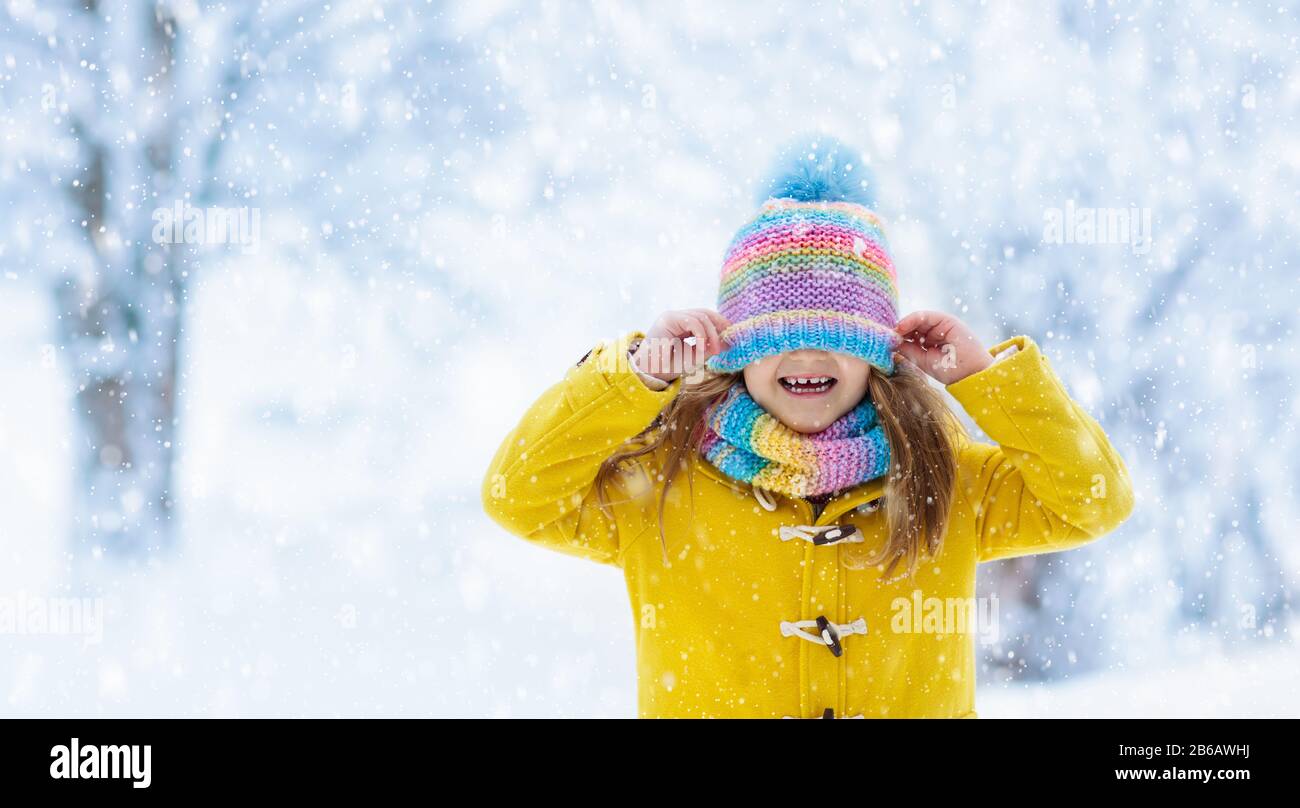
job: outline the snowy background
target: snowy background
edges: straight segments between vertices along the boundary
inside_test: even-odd
[[[980,715],[1300,715],[1292,603],[1297,587],[1297,227],[1300,223],[1300,10],[1291,4],[1132,3],[849,4],[560,2],[265,2],[4,0],[0,27],[0,610],[88,597],[104,607],[102,634],[0,630],[0,715],[263,715],[630,716],[636,712],[631,617],[619,571],[538,550],[496,528],[479,510],[478,485],[494,448],[529,403],[597,340],[649,324],[661,309],[713,304],[720,253],[753,204],[754,184],[778,142],[818,128],[860,145],[875,173],[900,272],[904,308],[945,308],[969,320],[989,342],[1030,333],[1122,452],[1138,486],[1139,508],[1123,529],[1081,552],[985,565],[980,589],[1000,598],[1002,638],[980,667]],[[234,244],[155,244],[152,213],[179,202],[258,213],[256,251]],[[1070,205],[1148,213],[1150,243],[1050,243],[1045,219]]]

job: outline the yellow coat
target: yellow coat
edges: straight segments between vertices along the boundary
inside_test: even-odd
[[[815,519],[810,502],[758,491],[726,477],[698,455],[671,488],[664,518],[669,558],[666,565],[657,527],[657,455],[641,459],[652,476],[626,475],[610,493],[616,520],[609,522],[596,505],[593,480],[600,462],[649,423],[680,389],[680,379],[662,391],[650,390],[622,359],[636,331],[595,347],[535,402],[498,449],[482,484],[486,512],[506,530],[538,545],[622,568],[628,589],[637,649],[639,714],[643,717],[821,717],[829,707],[836,717],[975,717],[976,631],[984,629],[960,617],[994,616],[988,603],[975,607],[976,564],[996,559],[1071,549],[1102,536],[1128,518],[1134,499],[1127,468],[1099,426],[1068,394],[1033,340],[1020,335],[993,347],[993,354],[1014,343],[1019,351],[946,388],[997,446],[963,440],[951,523],[938,558],[923,557],[916,577],[887,582],[880,568],[859,563],[863,553],[884,540],[883,480],[871,481],[837,495]],[[808,539],[833,526],[856,526],[859,542],[817,543]],[[838,626],[838,657],[815,621],[819,616]]]

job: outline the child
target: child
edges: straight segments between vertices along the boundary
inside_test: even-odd
[[[897,277],[862,169],[842,144],[823,138],[793,152],[755,216],[737,232],[725,256],[717,312],[699,309],[666,313],[647,332],[635,331],[592,349],[538,400],[500,446],[483,483],[483,504],[495,522],[533,543],[622,568],[631,601],[638,659],[639,715],[647,717],[975,717],[975,643],[970,628],[931,604],[973,604],[978,562],[1071,549],[1104,535],[1128,518],[1134,500],[1127,469],[1098,424],[1071,399],[1031,337],[1018,335],[985,350],[967,327],[951,315],[924,311],[897,319]],[[996,445],[972,442],[925,374],[940,382]],[[925,603],[924,621],[908,611]]]

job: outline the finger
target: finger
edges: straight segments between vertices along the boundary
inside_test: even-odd
[[[935,343],[931,335],[931,330],[926,327],[921,329],[915,329],[909,332],[905,332],[900,335],[904,344],[913,344],[927,349],[934,346]]]
[[[696,309],[691,311],[696,314],[698,319],[706,329],[708,337],[707,345],[705,346],[706,356],[710,356],[722,350],[722,342],[717,328],[712,319],[708,315],[708,311],[701,309]]]
[[[731,326],[730,321],[719,313],[710,309],[703,310],[714,324],[720,335]]]
[[[690,367],[694,365],[693,360],[699,356],[699,351],[707,352],[708,346],[709,332],[702,319],[691,314],[683,313],[683,322],[684,326],[696,340],[696,346],[684,345],[683,356],[684,366]]]
[[[927,344],[941,344],[947,337],[956,322],[954,318],[943,312],[924,310],[911,313],[897,324],[896,330],[906,338],[912,341],[918,341]]]
[[[714,324],[715,329],[718,329],[718,351],[722,353],[726,349],[731,346],[725,334],[731,325],[731,322],[717,312],[711,312],[711,310],[705,309],[708,315],[708,321]]]
[[[914,331],[928,331],[931,326],[942,318],[942,313],[930,310],[918,310],[908,314],[898,321],[894,330],[901,334],[908,334]]]
[[[928,354],[926,350],[917,344],[909,343],[901,343],[895,351],[919,367],[924,368],[926,364]]]
[[[941,312],[926,311],[914,313],[925,316],[917,317],[909,331],[903,331],[900,324],[899,332],[912,341],[917,341],[927,345],[935,345],[944,344],[957,322],[953,317]]]
[[[678,312],[678,328],[676,332],[679,337],[683,338],[694,337],[700,342],[704,342],[708,334],[700,318],[689,311],[684,311]]]
[[[692,335],[693,319],[692,315],[688,311],[682,310],[670,312],[669,316],[670,326],[669,330],[671,335],[679,340]]]

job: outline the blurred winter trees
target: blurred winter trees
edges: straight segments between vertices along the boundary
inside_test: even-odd
[[[1079,552],[991,565],[983,586],[1010,601],[993,663],[1016,675],[1057,678],[1120,656],[1136,665],[1197,629],[1224,646],[1283,633],[1295,587],[1295,354],[1300,81],[1294,12],[1275,6],[1192,3],[931,4],[861,8],[825,2],[799,11],[768,4],[261,2],[174,0],[9,1],[0,17],[4,266],[44,276],[58,301],[58,360],[75,378],[80,473],[75,510],[78,547],[136,556],[172,543],[178,396],[185,395],[187,292],[194,275],[236,262],[279,261],[312,273],[324,261],[340,262],[360,285],[384,284],[412,373],[463,371],[530,350],[526,371],[555,377],[597,337],[643,325],[663,307],[709,304],[725,239],[746,213],[773,145],[813,127],[859,143],[875,171],[902,278],[904,306],[952,309],[993,341],[1024,332],[1039,341],[1069,388],[1121,447],[1140,490],[1138,511],[1119,533]],[[260,212],[256,257],[237,245],[157,244],[154,214],[179,202]],[[1151,219],[1150,243],[1045,243],[1045,217],[1069,207],[1143,211]],[[476,411],[468,384],[428,419]],[[476,485],[477,468],[464,469],[465,491]],[[510,388],[521,404],[537,390]]]

